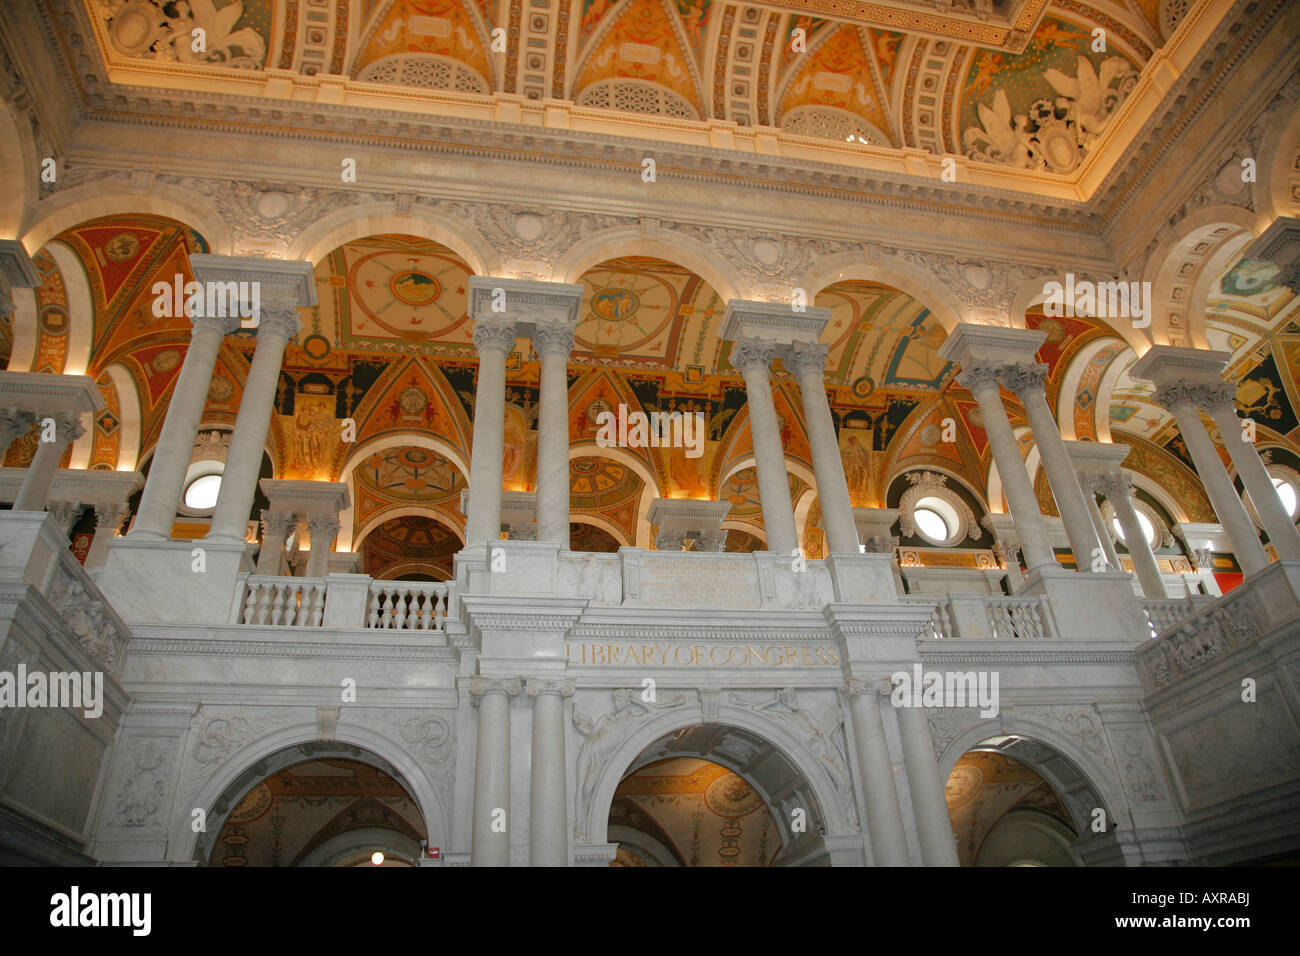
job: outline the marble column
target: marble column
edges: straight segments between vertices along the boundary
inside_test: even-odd
[[[37,427],[51,436],[51,441],[41,441],[29,466],[12,507],[13,511],[40,511],[45,510],[59,463],[66,448],[83,435],[85,430],[77,414],[70,412],[60,412],[46,416],[37,416]],[[46,423],[52,423],[52,429]]]
[[[1248,575],[1267,567],[1270,559],[1240,498],[1200,418],[1198,408],[1211,398],[1204,384],[1172,381],[1156,388],[1155,401],[1172,412],[1189,453],[1217,516],[1231,542],[1238,562],[1244,573]]]
[[[790,556],[799,544],[794,521],[789,482],[770,380],[770,367],[774,352],[773,344],[764,340],[744,338],[733,342],[730,355],[731,364],[741,372],[745,381],[760,500],[768,551]]]
[[[822,527],[826,534],[830,552],[859,553],[859,541],[841,455],[825,387],[825,366],[829,344],[796,342],[791,345],[785,364],[798,380],[815,473],[818,499],[822,513]]]
[[[520,687],[519,679],[492,679],[476,676],[470,679],[469,694],[478,708],[478,722],[471,845],[471,866],[508,866],[510,862],[510,697],[519,695]]]
[[[256,567],[256,574],[264,576],[279,576],[286,540],[295,523],[296,517],[294,513],[263,509],[261,516],[262,539]]]
[[[255,350],[240,402],[208,538],[243,541],[256,494],[285,348],[301,329],[295,300],[282,300],[272,309],[264,305],[257,331]]]
[[[177,512],[202,413],[206,403],[216,357],[224,337],[239,326],[239,318],[195,317],[190,341],[169,402],[162,431],[152,457],[149,472],[130,537],[168,538]]]
[[[850,679],[847,686],[862,787],[865,799],[868,828],[875,866],[909,866],[911,862],[908,852],[904,825],[880,709],[881,689],[871,681]]]
[[[123,522],[129,517],[129,509],[125,503],[101,503],[94,506],[96,521],[96,529],[83,566],[89,569],[102,567],[107,557],[109,543],[116,535]]]
[[[1078,570],[1089,571],[1093,565],[1094,551],[1100,544],[1084,495],[1045,393],[1048,365],[1039,363],[1019,363],[1005,368],[1002,378],[1007,388],[1019,397],[1025,409],[1059,513],[1062,519]]]
[[[944,781],[940,780],[931,735],[923,708],[899,706],[896,710],[905,759],[910,792],[925,866],[959,866],[954,835],[945,799]]]
[[[569,356],[574,346],[574,324],[567,322],[538,323],[532,334],[533,346],[540,359],[540,385],[537,464],[537,540],[556,543],[566,550],[570,545],[569,412],[567,370]]]
[[[466,545],[499,540],[500,534],[504,444],[505,382],[505,361],[516,340],[516,325],[513,319],[480,317],[475,320],[473,335],[479,358],[479,366],[474,409]]]
[[[568,865],[568,832],[564,711],[564,698],[574,696],[574,680],[565,678],[529,678],[526,685],[528,696],[533,699],[533,721],[532,725],[529,834],[530,844],[530,865],[562,867]]]
[[[957,380],[971,392],[979,404],[986,433],[1012,515],[1022,551],[1029,571],[1057,565],[1033,486],[1000,396],[1001,364],[974,360],[964,368]]]
[[[1131,558],[1145,597],[1149,599],[1164,599],[1168,596],[1155,554],[1139,521],[1138,514],[1132,502],[1132,480],[1130,472],[1121,472],[1097,476],[1093,484],[1111,505],[1124,533],[1124,541]]]
[[[7,451],[14,441],[26,434],[31,428],[36,419],[34,414],[14,407],[0,408],[0,462],[2,462]]]
[[[323,514],[308,516],[307,521],[310,543],[310,549],[305,574],[309,579],[323,577],[327,573],[331,546],[340,528],[339,519],[334,515]]]
[[[85,507],[81,502],[75,501],[58,500],[49,502],[47,509],[50,514],[55,520],[61,529],[65,537],[69,536]]]
[[[1235,407],[1236,385],[1226,381],[1205,390],[1207,410],[1218,427],[1221,437],[1241,481],[1279,559],[1300,561],[1300,533],[1282,503],[1255,445],[1247,440]]]
[[[1111,535],[1095,496],[1100,493],[1095,476],[1080,476],[1080,480],[1089,508],[1089,512],[1108,563],[1116,570],[1122,570],[1122,566]]]

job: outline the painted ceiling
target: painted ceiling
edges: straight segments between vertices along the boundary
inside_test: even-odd
[[[450,549],[465,527],[459,504],[470,454],[477,364],[466,306],[470,271],[463,260],[445,246],[419,237],[382,235],[346,244],[324,257],[315,267],[320,305],[302,312],[303,329],[286,351],[269,434],[276,477],[350,481],[352,541],[415,514],[437,521],[443,535],[428,548]],[[688,269],[660,259],[624,256],[595,264],[580,279],[584,292],[569,379],[573,522],[593,529],[589,543],[649,546],[648,499],[657,496],[729,500],[730,548],[747,549],[763,537],[743,379],[729,365],[729,345],[718,338],[724,305],[709,284]],[[188,254],[207,249],[202,237],[164,218],[121,216],[69,228],[33,258],[40,275],[34,369],[57,373],[70,369],[70,301],[86,298],[94,316],[85,371],[99,382],[107,407],[95,423],[88,468],[132,468],[155,444],[188,341],[187,321],[152,316],[153,282],[189,276]],[[991,458],[978,407],[937,354],[946,334],[921,301],[879,283],[843,280],[818,293],[815,304],[829,309],[827,387],[853,505],[883,507],[895,477],[910,469],[938,469],[985,496]],[[1049,366],[1048,394],[1074,438],[1130,443],[1130,466],[1164,490],[1189,521],[1213,519],[1172,419],[1125,370],[1135,357],[1115,331],[1096,320],[1046,317],[1035,307],[1025,323],[1046,333],[1038,358]],[[1231,352],[1240,410],[1257,421],[1262,452],[1300,470],[1300,300],[1273,283],[1270,270],[1246,260],[1225,273],[1209,298],[1211,344]],[[535,489],[538,362],[523,338],[507,358],[505,488]],[[689,458],[684,448],[599,449],[598,416],[621,405],[631,410],[700,413],[705,424],[701,455]],[[797,385],[777,362],[773,390],[794,502],[810,556],[822,552],[809,447]],[[205,428],[233,426],[256,337],[242,331],[227,338],[219,353],[203,419]],[[409,527],[393,525],[375,545],[377,570],[397,563]],[[12,445],[6,463],[23,464],[35,450],[35,432]],[[1023,409],[1007,394],[1006,405],[1030,452]],[[348,419],[356,425],[355,443],[338,440]],[[1054,511],[1044,484],[1044,508]]]
[[[329,74],[386,86],[484,96],[499,93],[689,120],[719,119],[784,129],[792,133],[888,147],[916,147],[1040,171],[1069,173],[1090,148],[1176,22],[1162,19],[1158,0],[1001,0],[995,3],[895,0],[843,6],[843,19],[818,16],[826,5],[815,0],[730,4],[708,0],[561,0],[548,4],[521,0],[196,0],[84,0],[99,27],[98,38],[106,60],[185,70],[190,84],[201,70],[246,72],[273,69],[309,76]]]

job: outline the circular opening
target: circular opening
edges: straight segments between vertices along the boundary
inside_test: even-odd
[[[1154,549],[1155,543],[1155,530],[1151,522],[1147,516],[1138,510],[1137,515],[1138,521],[1143,533]],[[1113,522],[1114,530],[1121,541],[1125,541],[1125,536],[1118,517]]]
[[[184,500],[186,506],[197,511],[206,511],[214,508],[218,498],[222,477],[218,473],[199,477],[190,483],[185,491]]]
[[[1295,518],[1297,513],[1297,507],[1300,502],[1297,498],[1296,490],[1292,484],[1283,478],[1272,478],[1272,482],[1283,505],[1290,517]]]
[[[386,856],[380,851],[375,851],[370,858],[371,863],[376,866],[379,866],[383,864]]]
[[[948,502],[939,497],[929,496],[917,501],[913,509],[913,521],[921,537],[936,545],[949,545],[960,532],[960,522],[955,508]]]

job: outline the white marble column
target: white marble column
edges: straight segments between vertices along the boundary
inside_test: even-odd
[[[479,361],[473,420],[473,435],[469,481],[469,513],[467,517],[466,544],[498,540],[500,535],[504,444],[505,381],[505,360],[515,343],[516,327],[514,319],[480,317],[476,319],[473,335]]]
[[[568,833],[564,711],[564,698],[574,696],[574,680],[565,678],[529,678],[527,682],[527,694],[533,701],[531,756],[529,839],[530,845],[529,866],[548,866],[560,867],[568,865]]]
[[[85,430],[77,414],[70,412],[60,412],[50,415],[37,417],[37,427],[53,439],[49,441],[41,441],[29,466],[12,507],[13,511],[41,511],[45,509],[49,500],[50,490],[62,456],[68,445],[81,437]],[[52,422],[52,428],[45,423]]]
[[[470,679],[469,694],[478,708],[478,722],[471,845],[471,866],[510,866],[510,697],[519,695],[520,687],[519,679],[492,679],[475,676]]]
[[[94,506],[96,521],[96,529],[83,566],[89,569],[102,567],[106,561],[109,543],[116,535],[123,522],[129,517],[129,509],[125,503],[101,503]]]
[[[874,862],[878,866],[909,866],[910,862],[904,825],[880,709],[881,690],[871,681],[850,679],[847,683],[851,714]]]
[[[1000,396],[1001,365],[975,360],[963,368],[957,380],[971,392],[979,404],[985,429],[1029,571],[1057,565],[1034,490]]]
[[[818,500],[822,510],[822,527],[826,534],[830,552],[858,554],[860,546],[852,507],[832,416],[825,390],[825,366],[829,344],[796,342],[791,345],[785,364],[798,380],[816,479]]]
[[[14,407],[0,408],[0,462],[2,462],[7,450],[13,442],[27,433],[31,428],[35,420],[35,414]]]
[[[264,576],[275,576],[279,574],[286,540],[297,518],[294,513],[262,509],[261,518],[262,538],[256,568],[256,574]]]
[[[1094,476],[1080,476],[1080,480],[1089,508],[1089,512],[1108,563],[1116,570],[1123,570],[1112,538],[1106,525],[1104,517],[1095,496],[1100,493]]]
[[[60,527],[65,537],[69,537],[71,532],[81,515],[85,506],[79,501],[56,500],[48,503],[47,510]]]
[[[181,493],[211,381],[215,360],[224,337],[240,325],[238,318],[194,317],[191,339],[169,401],[163,428],[152,457],[149,472],[130,537],[168,538],[178,509]]]
[[[1300,561],[1300,533],[1282,503],[1255,445],[1247,440],[1235,407],[1236,385],[1227,381],[1206,390],[1207,410],[1218,427],[1226,449],[1279,559]]]
[[[1149,599],[1164,599],[1168,597],[1158,563],[1149,541],[1139,521],[1137,512],[1132,501],[1132,479],[1130,473],[1122,471],[1117,473],[1097,476],[1093,484],[1112,506],[1124,532],[1124,542],[1132,560],[1145,597]]]
[[[774,352],[772,343],[757,339],[743,338],[733,342],[730,355],[731,364],[741,372],[745,381],[760,500],[768,551],[790,556],[799,544],[795,526],[788,477],[770,380],[770,367]]]
[[[564,550],[570,547],[569,406],[567,372],[568,360],[574,344],[574,323],[553,321],[538,324],[532,334],[533,346],[540,359],[540,384],[537,465],[537,539],[559,544]]]
[[[339,531],[340,523],[336,516],[326,514],[308,515],[307,521],[310,543],[310,549],[305,574],[309,579],[323,577],[327,572],[332,543]]]
[[[896,707],[910,791],[925,866],[959,866],[954,835],[946,803],[944,781],[940,780],[931,735],[923,708],[917,707]]]
[[[208,538],[241,541],[245,539],[265,452],[266,439],[276,396],[283,357],[287,344],[301,329],[295,300],[277,302],[275,309],[269,309],[264,305],[257,331],[255,350],[240,402]]]
[[[1248,575],[1267,567],[1270,559],[1240,498],[1200,418],[1198,408],[1210,399],[1204,384],[1171,381],[1155,389],[1155,401],[1172,412],[1192,460],[1217,516],[1231,542],[1238,562],[1244,573]]]
[[[1078,571],[1090,571],[1093,561],[1093,550],[1101,546],[1084,495],[1045,393],[1048,366],[1040,363],[1020,363],[1005,367],[1002,378],[1008,389],[1019,397],[1025,409],[1059,513],[1062,518]]]

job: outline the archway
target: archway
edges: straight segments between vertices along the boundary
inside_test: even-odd
[[[417,866],[427,831],[419,803],[401,774],[385,760],[359,747],[337,742],[312,742],[280,750],[251,765],[224,789],[209,815],[207,831],[200,835],[193,858],[204,866],[373,866],[372,855],[381,852],[384,865]]]
[[[620,777],[606,812],[608,841],[618,845],[612,866],[730,866],[829,865],[825,844],[828,822],[813,786],[801,770],[774,744],[753,731],[723,724],[698,724],[666,732],[640,751]]]

